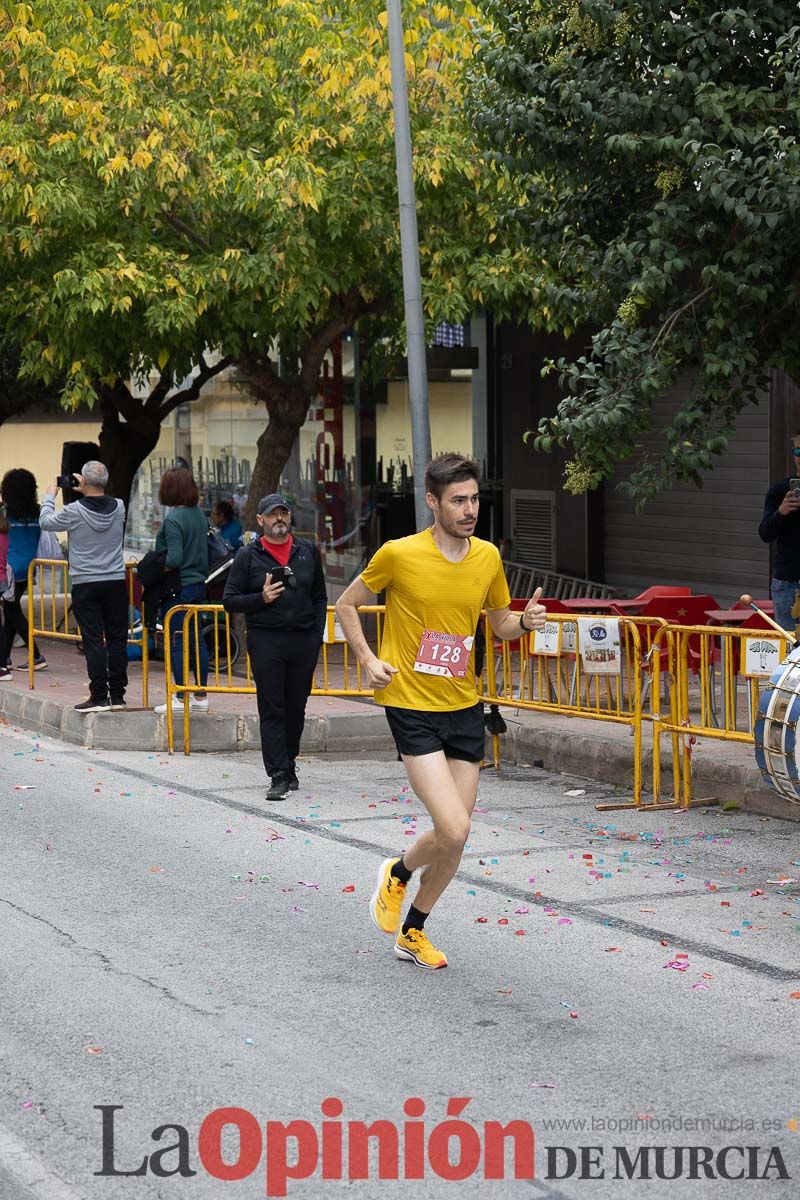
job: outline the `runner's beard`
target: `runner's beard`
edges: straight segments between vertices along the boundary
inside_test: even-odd
[[[446,521],[440,518],[440,524],[444,532],[450,536],[461,538],[469,538],[474,532],[476,521],[470,521],[467,525],[457,521]]]

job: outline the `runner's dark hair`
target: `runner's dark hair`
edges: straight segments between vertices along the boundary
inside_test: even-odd
[[[477,461],[457,453],[443,453],[432,460],[426,469],[425,476],[425,487],[426,493],[430,493],[440,500],[445,488],[451,484],[471,479],[478,483],[480,482],[480,466]]]

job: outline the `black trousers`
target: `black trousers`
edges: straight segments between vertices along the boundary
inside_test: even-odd
[[[80,629],[89,677],[91,698],[97,702],[111,698],[115,700],[124,698],[127,682],[128,590],[124,579],[76,584],[72,586],[72,610]]]
[[[14,595],[13,599],[2,601],[4,617],[7,656],[10,660],[14,640],[18,634],[24,642],[26,656],[28,651],[29,626],[21,604],[21,598],[27,591],[27,578],[15,580]],[[34,642],[34,656],[39,657],[39,646]]]
[[[263,761],[268,775],[284,774],[293,770],[304,725],[306,705],[322,639],[314,630],[302,631],[263,630],[250,628],[247,634],[247,646],[256,687]]]

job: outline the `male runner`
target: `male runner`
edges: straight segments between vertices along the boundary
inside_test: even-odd
[[[369,906],[378,929],[396,937],[395,954],[426,969],[446,967],[447,957],[432,945],[425,932],[425,921],[457,870],[470,828],[484,746],[483,705],[477,702],[472,650],[482,608],[487,610],[494,635],[510,641],[544,625],[546,615],[538,589],[522,613],[509,611],[510,596],[499,551],[492,543],[473,537],[479,506],[478,463],[457,454],[444,454],[431,461],[425,473],[426,500],[434,515],[434,525],[420,533],[385,543],[335,606],[344,633],[385,711],[412,788],[432,817],[433,827],[400,857],[385,860],[380,867],[377,887]],[[379,658],[367,646],[357,609],[385,589],[386,615]],[[406,888],[415,870],[422,869],[418,891],[398,934]]]

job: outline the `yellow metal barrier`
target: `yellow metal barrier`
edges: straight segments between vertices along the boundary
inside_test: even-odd
[[[767,684],[777,664],[785,658],[793,643],[793,636],[768,629],[706,626],[669,626],[657,634],[655,645],[658,660],[664,652],[668,658],[670,675],[674,680],[674,703],[668,717],[657,710],[653,715],[654,743],[665,732],[681,745],[682,807],[713,803],[714,799],[694,800],[692,794],[692,745],[699,737],[754,745],[754,729],[762,687]],[[740,698],[738,683],[741,678],[745,684]]]
[[[691,740],[700,736],[751,744],[762,682],[768,681],[775,664],[791,646],[791,638],[756,629],[699,626],[686,628],[667,624],[663,619],[619,617],[620,659],[611,675],[588,672],[573,638],[575,618],[567,614],[549,615],[548,622],[561,628],[555,652],[534,653],[534,635],[525,635],[516,641],[497,643],[484,613],[486,644],[484,668],[479,684],[479,699],[486,704],[513,710],[541,712],[620,724],[632,730],[634,783],[632,802],[597,804],[600,811],[636,808],[646,811],[692,805]],[[164,620],[168,747],[174,752],[173,695],[183,692],[184,753],[190,753],[190,695],[199,691],[256,695],[248,659],[242,676],[233,676],[231,620],[221,605],[176,605]],[[334,609],[329,607],[326,632],[311,694],[322,696],[372,696],[335,621]],[[203,622],[213,627],[208,685],[188,682],[193,654],[197,656]],[[179,689],[172,679],[172,647],[165,627],[177,619],[182,624],[184,685]],[[361,610],[370,644],[379,649],[385,609],[370,605]],[[652,734],[652,797],[644,800],[643,733],[648,725]],[[662,737],[671,739],[672,797],[663,800]],[[744,675],[746,642],[754,643],[764,662]],[[493,735],[495,765],[499,765],[499,736]],[[741,697],[736,683],[744,676],[745,688]],[[610,620],[598,615],[598,623]]]
[[[560,628],[554,651],[535,654],[535,635],[526,635],[517,641],[496,644],[489,621],[485,617],[486,661],[481,698],[485,703],[521,711],[537,711],[627,725],[632,730],[634,768],[633,802],[597,805],[598,810],[613,810],[632,807],[673,808],[676,800],[660,803],[661,778],[660,745],[654,738],[652,800],[643,804],[642,736],[645,700],[643,673],[647,666],[654,642],[664,623],[660,621],[638,621],[634,618],[593,618],[599,625],[611,620],[618,621],[620,634],[620,670],[611,674],[597,674],[585,670],[577,645],[575,617],[568,614],[548,614],[548,622]],[[660,680],[654,680],[650,690],[651,704],[660,705]],[[676,799],[680,792],[680,779],[676,754],[673,759],[673,780]],[[493,736],[495,764],[499,764],[499,735]]]
[[[321,657],[315,672],[311,695],[350,696],[369,697],[373,695],[372,689],[364,685],[361,667],[345,639],[336,617],[334,608],[329,606],[327,616],[325,636],[321,649]],[[366,639],[377,654],[382,639],[385,607],[381,605],[359,607]],[[337,686],[334,681],[341,674],[341,686]],[[322,675],[321,686],[318,680],[318,673],[321,669]],[[353,686],[353,672],[355,677]]]
[[[72,616],[68,561],[61,559],[55,560],[35,559],[29,564],[27,580],[28,612],[28,659],[29,689],[35,690],[34,656],[33,647],[37,637],[77,642],[81,639],[80,630]],[[141,647],[143,707],[148,708],[149,652],[147,631],[141,621],[141,634],[136,634],[135,609],[135,562],[126,563],[126,581],[128,589],[128,609],[129,633],[128,642]],[[38,590],[35,582],[38,571]]]
[[[180,692],[183,698],[184,754],[190,754],[190,696],[196,693],[256,695],[249,658],[245,653],[244,676],[233,675],[233,637],[229,615],[221,604],[178,605],[169,610],[164,619],[164,644],[167,714],[167,734],[169,753],[174,751],[173,695]],[[311,695],[347,697],[372,697],[372,689],[365,686],[361,668],[338,627],[333,606],[328,606],[325,635],[312,686]],[[173,680],[172,638],[168,635],[177,620],[180,624],[183,660],[183,680],[189,681],[191,663],[198,660],[200,635],[213,628],[209,649],[210,666],[207,686],[202,686],[198,680],[178,686]],[[382,635],[384,606],[365,606],[359,609],[368,641],[377,651]]]

